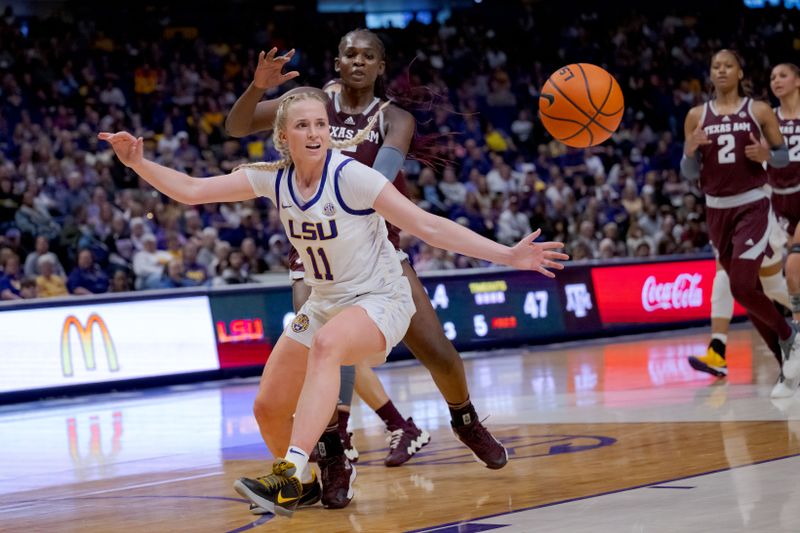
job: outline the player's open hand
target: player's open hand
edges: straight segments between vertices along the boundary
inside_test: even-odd
[[[745,154],[748,159],[757,163],[761,164],[769,160],[770,156],[769,148],[767,147],[766,142],[763,137],[759,140],[750,132],[750,137],[751,143],[745,147]]]
[[[565,261],[569,259],[569,256],[557,250],[563,249],[564,243],[551,241],[539,243],[534,241],[541,234],[541,230],[537,229],[536,231],[524,238],[512,248],[513,257],[510,266],[520,269],[537,271],[549,278],[554,278],[555,274],[550,270],[562,270],[565,266],[558,261]]]
[[[116,133],[102,132],[97,135],[99,139],[110,143],[116,155],[123,164],[128,167],[133,167],[139,164],[143,161],[143,141],[142,137],[137,138],[127,132],[118,132]]]
[[[268,52],[261,51],[258,58],[258,62],[254,77],[254,85],[260,89],[269,89],[280,85],[300,75],[298,71],[292,71],[282,74],[281,72],[285,64],[289,62],[295,54],[294,48],[282,56],[276,56],[278,48],[274,47]]]

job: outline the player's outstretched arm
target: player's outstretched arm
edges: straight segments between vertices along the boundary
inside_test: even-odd
[[[293,49],[284,55],[276,57],[277,48],[273,48],[268,52],[260,52],[258,62],[253,81],[233,105],[225,121],[226,132],[233,137],[241,137],[261,131],[267,131],[273,129],[276,114],[281,98],[304,91],[317,91],[325,95],[320,89],[309,87],[296,87],[278,98],[267,100],[262,102],[261,99],[267,90],[276,87],[300,75],[298,71],[292,71],[285,73],[281,73],[284,66],[290,61],[294,54]]]
[[[191,205],[204,203],[241,201],[254,198],[256,195],[244,171],[240,170],[227,175],[204,178],[195,178],[145,159],[143,155],[143,139],[133,137],[130,133],[124,132],[113,133],[103,132],[98,135],[99,139],[110,143],[116,155],[124,165],[130,168],[159,191],[180,202]]]
[[[554,277],[552,270],[560,270],[564,268],[560,261],[568,260],[569,256],[558,251],[565,245],[559,242],[534,243],[541,231],[537,230],[523,239],[512,248],[490,240],[448,219],[431,214],[421,209],[403,195],[391,184],[387,184],[383,188],[373,204],[374,209],[391,223],[420,238],[433,246],[446,249],[460,254],[487,260],[499,264],[511,266],[520,269],[537,271],[548,277]]]

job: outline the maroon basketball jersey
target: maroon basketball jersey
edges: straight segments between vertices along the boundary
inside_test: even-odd
[[[752,98],[745,98],[738,110],[734,113],[727,115],[719,115],[713,101],[704,104],[701,125],[712,144],[699,147],[702,157],[700,183],[702,191],[707,194],[718,197],[733,196],[764,185],[767,181],[767,174],[763,166],[747,158],[745,154],[746,145],[752,144],[750,137],[752,133],[757,140],[761,138],[762,132],[752,113]]]
[[[369,119],[377,113],[382,103],[380,99],[375,97],[362,113],[352,115],[342,111],[339,102],[339,93],[333,91],[328,93],[330,100],[328,106],[328,115],[332,140],[345,141],[354,137],[358,131],[367,127]],[[383,112],[380,112],[375,126],[367,138],[353,150],[342,150],[342,153],[372,168],[385,136],[385,126]],[[387,226],[389,233],[389,239],[395,247],[399,249],[399,229],[387,222]],[[393,183],[402,194],[407,195],[404,175],[401,169]]]
[[[776,113],[784,140],[789,150],[789,163],[786,167],[780,168],[768,168],[769,179],[770,185],[778,189],[787,189],[800,185],[800,118],[792,119],[785,119],[781,113],[780,108],[775,108]]]
[[[339,93],[329,93],[330,101],[328,105],[328,114],[330,125],[331,139],[337,141],[346,141],[353,138],[359,131],[367,127],[369,119],[378,112],[381,102],[376,96],[362,113],[353,115],[343,112],[339,104]],[[385,131],[384,127],[383,112],[378,118],[378,123],[369,134],[368,138],[358,145],[355,149],[342,150],[342,153],[368,166],[372,167],[378,152],[383,142]]]

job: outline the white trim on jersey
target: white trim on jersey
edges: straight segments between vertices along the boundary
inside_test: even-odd
[[[335,110],[337,113],[342,112],[340,101],[340,92],[331,92]],[[378,97],[374,97],[372,101],[360,114],[365,115],[369,113],[380,100]]]
[[[771,193],[778,195],[787,195],[794,194],[800,191],[800,184],[787,188],[773,188]]]
[[[770,197],[771,189],[767,184],[741,193],[729,196],[713,196],[706,193],[705,198],[707,207],[717,209],[728,209],[738,207]]]
[[[379,129],[381,134],[381,138],[385,140],[386,134],[386,130],[384,116],[384,111],[382,110],[378,112],[379,116],[378,118],[379,122]]]
[[[758,121],[754,115],[752,111],[752,107],[753,101],[751,98],[748,98],[747,108],[747,112],[749,116],[757,126],[759,133],[759,138],[763,138],[764,136],[762,129]]]
[[[773,224],[777,222],[770,206],[767,227],[764,234],[758,242],[753,245],[739,256],[740,259],[745,259],[752,260],[756,259],[765,251],[771,235],[773,231]],[[751,244],[752,241],[749,241],[745,244]]]
[[[704,103],[702,112],[699,123],[701,127],[701,129],[704,125],[709,107],[709,102],[705,102],[707,103]]]
[[[366,115],[371,112],[371,111],[380,101],[379,97],[374,97],[372,101],[361,113],[362,115]]]
[[[744,110],[746,105],[753,100],[748,97],[743,97],[743,100],[737,109],[729,115],[736,115]],[[727,115],[722,115],[717,111],[716,106],[713,100],[706,103],[709,105],[712,112],[715,116],[725,116]]]

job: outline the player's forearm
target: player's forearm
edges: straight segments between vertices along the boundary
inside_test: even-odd
[[[183,173],[148,160],[144,158],[141,163],[131,168],[141,177],[160,192],[179,202],[187,204],[195,204],[193,193],[198,178],[191,177]]]
[[[242,95],[237,99],[226,118],[225,125],[226,132],[233,137],[242,137],[251,133],[253,119],[257,105],[260,101],[267,89],[258,89],[252,82]]]
[[[690,155],[683,154],[680,164],[681,173],[686,177],[690,179],[695,179],[699,178],[701,168],[700,163],[695,151]]]
[[[509,265],[512,257],[511,248],[486,238],[457,223],[439,216],[431,215],[423,224],[422,235],[418,235],[430,245],[464,255],[489,261],[496,264]]]

